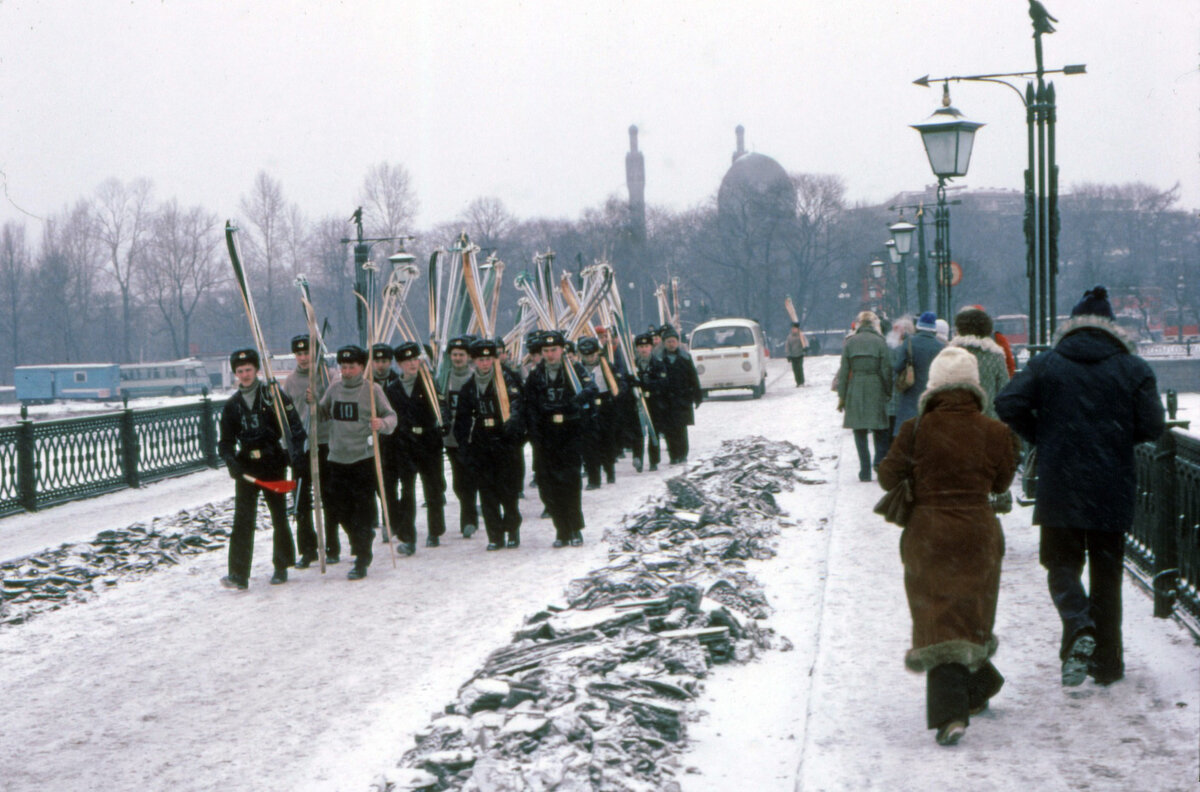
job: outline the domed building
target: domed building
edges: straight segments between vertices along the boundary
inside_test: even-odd
[[[771,157],[754,152],[746,152],[744,144],[744,126],[738,125],[736,129],[737,148],[733,154],[733,162],[723,178],[717,194],[719,216],[723,219],[737,219],[740,223],[752,218],[756,220],[774,220],[795,217],[797,196],[795,188],[783,167]]]

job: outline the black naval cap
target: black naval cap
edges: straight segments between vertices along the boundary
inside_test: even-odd
[[[582,355],[589,355],[594,353],[598,353],[600,349],[600,345],[597,339],[590,337],[586,337],[578,341],[577,346],[578,352]]]
[[[293,336],[290,342],[290,348],[293,353],[310,351],[310,338],[308,334],[301,334],[299,335]]]
[[[653,336],[649,333],[643,333],[636,336],[635,341],[635,346],[649,345],[653,346]]]
[[[394,356],[393,350],[388,344],[380,342],[373,345],[371,349],[371,356],[372,360],[392,360]]]
[[[252,365],[258,370],[261,366],[260,357],[256,349],[249,348],[235,350],[230,356],[230,362],[231,370],[236,371],[238,366],[248,364]]]
[[[336,358],[338,364],[349,363],[357,363],[361,365],[366,365],[368,358],[367,352],[360,346],[351,344],[340,347],[337,351]]]
[[[471,340],[468,336],[458,336],[449,340],[447,344],[447,351],[451,351],[458,349],[469,352]]]
[[[541,352],[544,343],[542,331],[532,331],[526,334],[525,340],[525,344],[528,352],[536,354]]]
[[[420,347],[415,341],[407,341],[397,345],[394,349],[394,357],[397,362],[402,362],[408,360],[420,358]]]
[[[545,330],[541,335],[541,345],[543,348],[553,346],[566,347],[566,340],[563,333],[558,330]]]
[[[472,342],[469,349],[469,353],[472,358],[497,358],[497,345],[492,339],[482,338]]]
[[[660,333],[661,338],[665,340],[669,338],[674,338],[679,339],[679,334],[672,325],[665,325],[662,329]]]

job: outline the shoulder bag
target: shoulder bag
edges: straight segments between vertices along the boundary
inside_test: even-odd
[[[896,379],[896,389],[900,392],[904,392],[910,389],[915,383],[915,370],[912,358],[911,338],[906,341],[906,362],[905,366]]]
[[[886,521],[905,528],[910,520],[914,505],[913,482],[911,478],[907,476],[894,487],[886,492],[875,505],[873,511],[883,517]]]

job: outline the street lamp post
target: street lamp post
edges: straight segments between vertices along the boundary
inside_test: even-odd
[[[874,308],[879,315],[887,316],[885,297],[887,293],[885,277],[885,266],[882,260],[876,258],[871,261],[869,265],[869,270],[873,283],[870,288],[873,297],[875,301]]]
[[[1184,335],[1184,311],[1185,281],[1184,276],[1180,273],[1177,283],[1177,295],[1178,331],[1177,335],[1179,343],[1183,343]]]
[[[1036,71],[1029,71],[932,78],[927,75],[913,82],[926,88],[932,82],[964,81],[998,83],[1015,91],[1026,110],[1028,166],[1024,173],[1025,197],[1024,231],[1027,244],[1027,277],[1029,281],[1029,347],[1044,347],[1052,336],[1056,317],[1059,219],[1057,204],[1058,169],[1055,160],[1056,99],[1054,85],[1044,79],[1046,74],[1059,73],[1070,75],[1087,73],[1084,64],[1067,65],[1061,69],[1048,70],[1044,68],[1041,35],[1054,32],[1053,20],[1040,3],[1033,3],[1030,12],[1034,29]],[[1024,92],[1003,78],[1036,76],[1036,82],[1028,82]]]
[[[374,300],[378,267],[370,261],[370,249],[375,243],[396,241],[400,242],[400,250],[388,259],[393,267],[415,261],[414,257],[404,251],[404,241],[414,239],[410,236],[370,238],[364,237],[361,206],[352,215],[350,219],[356,226],[356,238],[343,238],[339,241],[343,244],[354,243],[354,251],[355,274],[354,289],[370,303]],[[369,339],[369,331],[365,306],[356,299],[356,317],[360,346],[366,347]]]
[[[941,107],[922,123],[911,125],[921,134],[931,168],[937,179],[937,207],[935,211],[935,263],[937,271],[938,316],[949,318],[952,303],[950,277],[950,212],[945,196],[945,182],[950,178],[964,176],[968,168],[976,131],[984,124],[966,120],[962,113],[950,105],[949,84],[945,82]]]
[[[899,220],[888,227],[896,244],[894,248],[898,257],[899,275],[899,284],[901,304],[900,313],[902,315],[908,312],[908,297],[906,256],[911,250],[913,236],[916,226],[905,221],[902,215]]]
[[[893,318],[903,315],[907,310],[907,299],[906,278],[903,266],[903,256],[899,253],[897,241],[893,238],[888,240],[885,244],[889,258],[896,270],[896,299],[892,301],[895,313]]]

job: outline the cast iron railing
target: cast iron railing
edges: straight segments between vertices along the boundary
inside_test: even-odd
[[[37,422],[23,420],[16,426],[0,427],[0,516],[109,492],[201,469],[218,467],[216,446],[220,412],[224,400],[215,402],[207,397],[196,403],[141,410],[129,409],[86,417]]]

